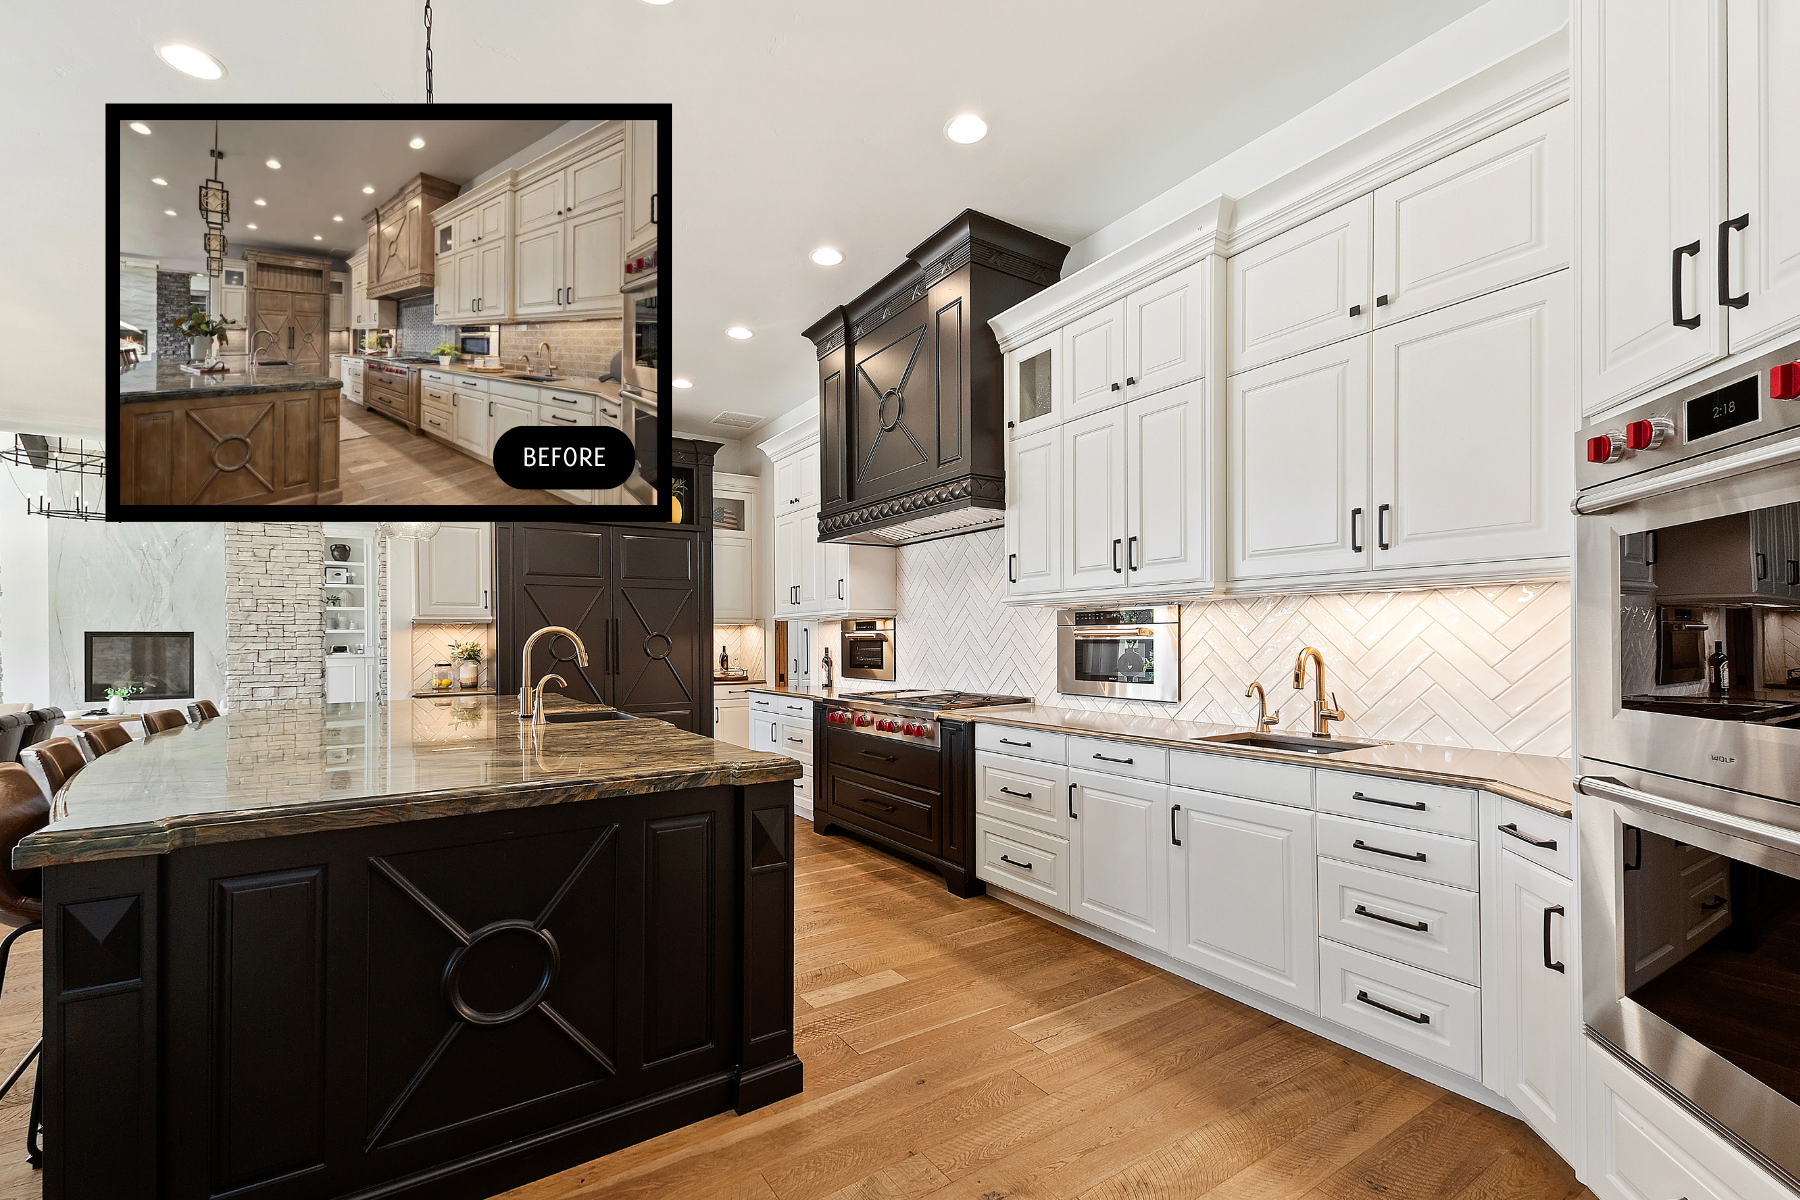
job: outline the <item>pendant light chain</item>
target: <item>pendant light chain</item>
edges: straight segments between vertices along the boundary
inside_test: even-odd
[[[425,45],[425,64],[426,104],[433,104],[433,54],[431,40],[433,14],[431,0],[425,0],[423,20],[426,34]]]

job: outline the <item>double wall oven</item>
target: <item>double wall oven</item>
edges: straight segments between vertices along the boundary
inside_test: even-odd
[[[1584,1014],[1589,1035],[1800,1191],[1800,365],[1800,346],[1788,346],[1734,372],[1640,406],[1586,440],[1577,523],[1578,715]]]

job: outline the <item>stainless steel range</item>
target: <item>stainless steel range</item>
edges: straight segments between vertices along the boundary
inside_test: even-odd
[[[896,740],[935,748],[940,745],[939,723],[935,714],[987,707],[1027,703],[1029,698],[974,693],[951,690],[937,691],[899,689],[862,693],[825,702],[827,723],[852,730],[862,735]]]

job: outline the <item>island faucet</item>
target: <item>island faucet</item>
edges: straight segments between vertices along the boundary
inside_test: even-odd
[[[1336,707],[1335,693],[1331,693],[1331,706],[1327,705],[1325,698],[1324,671],[1322,656],[1318,650],[1309,646],[1302,649],[1296,659],[1292,684],[1296,690],[1304,690],[1305,685],[1307,660],[1310,658],[1314,666],[1315,695],[1312,706],[1314,715],[1312,736],[1319,738],[1330,738],[1329,722],[1346,720],[1345,713]]]
[[[1266,694],[1260,682],[1252,681],[1244,694],[1246,698],[1255,698],[1258,704],[1256,726],[1256,733],[1272,733],[1274,722],[1280,718],[1279,709],[1272,712],[1268,709]]]
[[[253,367],[258,365],[257,356],[259,352],[257,342],[260,337],[267,336],[279,347],[279,336],[275,331],[267,329],[259,329],[253,334],[250,358],[250,363]]]
[[[521,686],[518,699],[520,719],[535,718],[537,705],[533,702],[537,697],[532,688],[530,672],[530,655],[534,644],[539,638],[549,634],[561,634],[573,641],[577,649],[577,661],[580,666],[585,667],[589,664],[588,654],[579,636],[571,629],[561,626],[545,626],[533,632],[526,640],[522,649]]]
[[[566,685],[567,681],[558,674],[554,673],[548,673],[539,679],[533,690],[533,699],[532,724],[535,726],[543,723],[542,700],[542,694],[545,684],[552,680],[560,684]]]

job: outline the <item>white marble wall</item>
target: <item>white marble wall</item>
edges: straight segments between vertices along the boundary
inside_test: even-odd
[[[227,638],[224,529],[220,523],[127,523],[49,520],[49,696],[41,699],[74,713],[92,705],[84,699],[84,634],[89,631],[192,631],[195,635],[195,688],[198,697],[220,699],[226,695]],[[153,707],[169,707],[168,702],[146,702]],[[146,704],[134,703],[131,711],[141,711]]]

